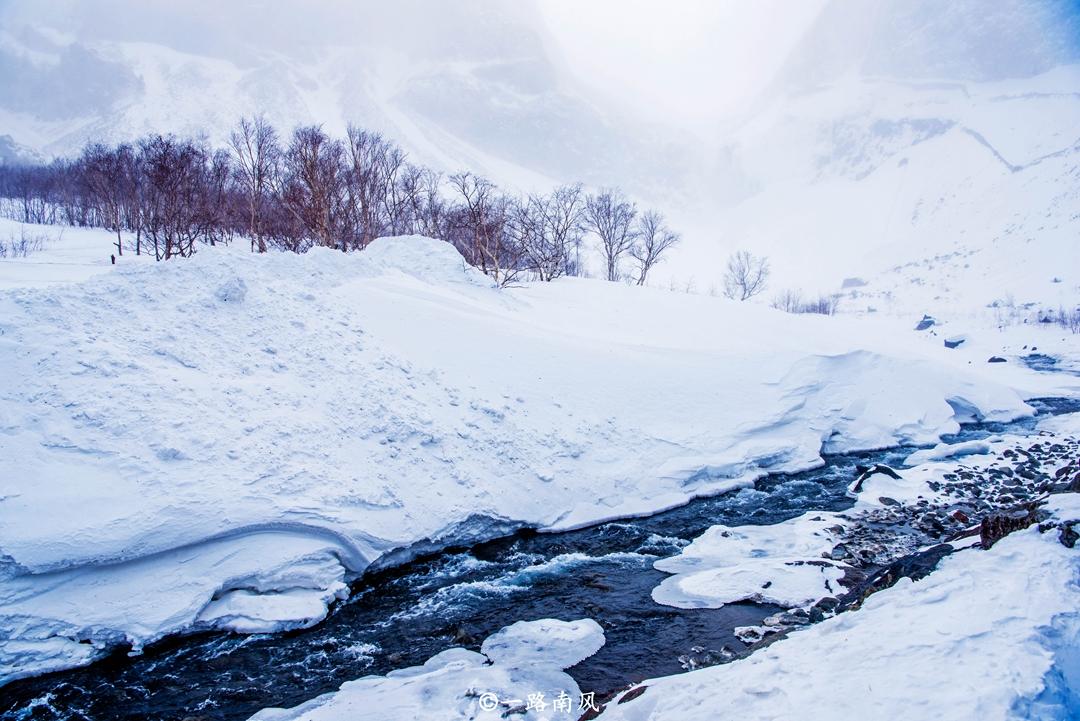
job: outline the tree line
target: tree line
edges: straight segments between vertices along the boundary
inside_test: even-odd
[[[562,185],[546,193],[517,194],[504,191],[487,179],[469,171],[448,175],[411,162],[399,146],[378,133],[350,126],[343,138],[333,137],[317,125],[299,127],[284,138],[263,117],[242,118],[231,133],[226,147],[214,148],[204,141],[154,133],[127,144],[88,143],[78,156],[41,165],[0,165],[0,192],[9,216],[27,223],[56,223],[107,228],[116,235],[116,253],[152,254],[157,261],[192,255],[200,245],[247,239],[254,253],[276,248],[300,253],[318,245],[343,251],[361,250],[377,237],[418,233],[452,243],[471,264],[505,285],[525,276],[545,281],[583,273],[582,249],[595,246],[603,260],[604,278],[644,284],[651,270],[680,239],[657,210],[641,210],[616,187],[588,193],[581,184]]]

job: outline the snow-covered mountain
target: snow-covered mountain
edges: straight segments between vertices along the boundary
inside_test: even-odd
[[[44,3],[10,3],[0,9],[0,134],[45,155],[70,153],[91,138],[120,139],[157,129],[203,135],[220,142],[239,116],[261,111],[283,128],[316,121],[337,132],[349,121],[384,131],[419,160],[444,169],[470,168],[523,189],[570,180],[621,185],[641,199],[667,210],[687,240],[656,277],[705,292],[716,285],[725,255],[736,248],[748,247],[773,257],[774,286],[835,290],[843,277],[867,275],[935,255],[951,243],[962,256],[1049,227],[1037,240],[1057,247],[1077,231],[1072,175],[1080,129],[1080,9],[1073,0],[1003,0],[993,3],[829,0],[782,32],[762,30],[757,42],[742,40],[726,5],[697,11],[704,26],[689,41],[745,48],[746,57],[716,55],[714,73],[696,67],[714,56],[650,51],[648,7],[613,5],[609,22],[654,72],[640,73],[645,92],[668,76],[684,93],[663,96],[673,106],[661,113],[613,69],[601,74],[583,62],[605,37],[564,38],[575,16],[540,3],[317,3],[313,5],[202,2],[148,7],[120,0],[92,5],[56,0]],[[713,101],[746,77],[756,78],[733,105]]]
[[[3,87],[0,126],[17,140],[48,154],[69,154],[90,139],[118,140],[157,130],[204,136],[221,143],[240,116],[261,112],[286,131],[297,124],[318,123],[339,134],[349,122],[386,132],[419,160],[449,170],[467,167],[525,187],[573,177],[601,182],[630,173],[645,178],[660,156],[648,140],[650,130],[621,117],[617,124],[577,92],[555,68],[544,45],[542,21],[533,5],[476,0],[465,3],[320,3],[297,8],[294,4],[202,3],[155,7],[151,11],[118,1],[92,7],[58,2],[49,8],[8,5],[0,38],[0,76]],[[125,25],[102,22],[108,16]]]

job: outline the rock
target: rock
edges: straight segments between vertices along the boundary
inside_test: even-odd
[[[1037,521],[1037,514],[1033,505],[1025,509],[1020,509],[1004,514],[996,514],[982,519],[980,526],[980,535],[981,545],[984,550],[991,548],[993,544],[1010,533],[1028,527]]]
[[[923,578],[936,568],[941,559],[953,552],[954,548],[947,544],[940,544],[902,557],[890,563],[871,576],[852,587],[850,591],[841,598],[839,605],[840,610],[856,609],[871,594],[892,586],[901,578],[907,577],[917,581]]]
[[[828,596],[819,600],[814,606],[827,613],[830,613],[836,610],[839,605],[839,600],[834,597]]]
[[[838,544],[829,552],[828,557],[833,560],[841,560],[848,557],[850,553],[846,545],[842,544]]]
[[[1075,545],[1077,540],[1080,540],[1080,534],[1072,528],[1073,523],[1063,523],[1061,529],[1059,536],[1059,541],[1066,547],[1072,549]]]
[[[990,363],[1003,363],[1007,362],[1006,359],[999,356],[991,356],[987,362]]]
[[[867,282],[861,278],[857,277],[849,277],[842,280],[842,289],[856,288],[866,286]]]
[[[643,685],[633,688],[620,697],[617,703],[622,704],[633,700],[641,696],[646,690],[648,686]]]
[[[966,341],[966,337],[962,335],[957,335],[944,339],[944,345],[946,348],[953,349],[958,347]]]
[[[878,498],[879,503],[883,505],[890,506],[901,506],[900,502],[895,499],[885,496],[883,496]]]
[[[892,468],[884,464],[876,464],[868,468],[862,465],[856,465],[857,478],[848,489],[848,493],[857,493],[861,491],[865,480],[876,473],[886,475],[895,479],[903,478]]]
[[[460,645],[475,645],[477,642],[474,636],[467,631],[462,627],[458,627],[455,631],[452,638],[454,643]]]
[[[605,583],[595,576],[593,575],[586,575],[581,582],[583,586],[606,592],[613,590],[609,584]]]
[[[918,323],[915,327],[915,331],[922,331],[930,328],[935,325],[936,321],[935,319],[928,315],[924,315],[922,319]]]

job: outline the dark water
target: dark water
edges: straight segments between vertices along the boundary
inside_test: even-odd
[[[0,689],[0,719],[244,719],[265,706],[293,706],[355,678],[421,663],[445,648],[461,646],[477,649],[484,637],[517,620],[594,618],[603,626],[607,641],[599,653],[570,670],[582,690],[603,694],[644,678],[674,673],[743,646],[732,633],[736,626],[753,625],[780,609],[763,604],[735,604],[716,610],[680,610],[653,603],[650,592],[666,575],[652,569],[653,560],[672,554],[714,524],[772,524],[811,510],[841,510],[852,505],[844,493],[858,463],[899,464],[911,448],[829,457],[823,467],[802,473],[773,475],[748,488],[694,501],[683,507],[644,518],[608,523],[577,531],[554,534],[523,533],[464,549],[455,549],[363,577],[348,600],[338,605],[326,621],[309,630],[261,635],[202,634],[158,643],[135,658],[119,653],[85,668],[16,682]],[[1034,428],[1035,419],[1008,424],[969,425],[949,441],[976,439],[1000,431],[1021,432]],[[1080,401],[1049,400],[1034,402],[1042,414],[1080,411]]]
[[[1062,373],[1068,375],[1080,376],[1080,370],[1065,367],[1060,364],[1060,359],[1054,356],[1041,353],[1034,352],[1021,357],[1021,361],[1028,367],[1034,370],[1042,372]]]

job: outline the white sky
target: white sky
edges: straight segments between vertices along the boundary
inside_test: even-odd
[[[653,118],[692,124],[707,124],[747,104],[777,74],[792,48],[819,13],[825,0],[600,0],[536,0],[548,27],[553,48],[582,83],[607,92]]]

